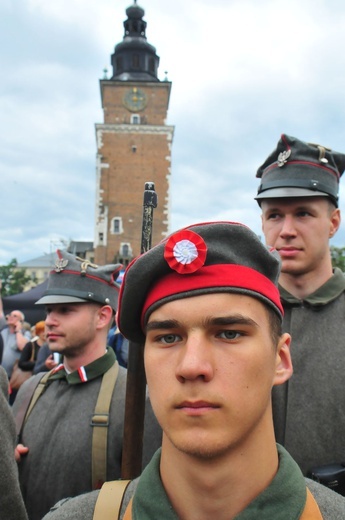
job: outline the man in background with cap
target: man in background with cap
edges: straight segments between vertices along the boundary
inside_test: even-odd
[[[44,304],[46,309],[46,332],[47,342],[51,350],[63,355],[63,362],[47,374],[34,376],[20,389],[14,407],[14,415],[18,419],[27,408],[27,398],[30,386],[36,380],[36,389],[25,418],[17,451],[21,488],[30,520],[40,520],[53,504],[64,497],[77,495],[100,487],[105,480],[120,478],[126,383],[126,370],[118,365],[114,352],[111,348],[107,349],[107,335],[116,311],[119,287],[115,282],[121,265],[99,266],[78,258],[64,251],[58,251],[58,259],[54,270],[50,273],[47,290],[37,304]],[[146,437],[144,441],[144,466],[148,461],[161,442],[160,430],[148,404],[146,420]]]
[[[316,466],[343,462],[345,458],[345,387],[344,383],[345,363],[345,277],[339,269],[332,269],[329,240],[337,232],[341,221],[338,199],[339,180],[345,168],[345,155],[319,145],[306,143],[290,136],[282,135],[276,148],[259,169],[257,175],[261,180],[256,199],[262,210],[262,227],[267,245],[274,247],[279,251],[283,263],[279,281],[281,298],[285,313],[282,329],[292,335],[291,350],[295,376],[285,384],[273,390],[273,403],[274,419],[277,441],[283,444],[299,464],[305,475]]]
[[[290,335],[281,333],[282,308],[277,284],[280,262],[278,252],[269,250],[249,228],[237,223],[220,222],[193,225],[175,233],[132,262],[126,270],[120,293],[118,325],[124,336],[135,342],[145,342],[144,353],[145,368],[152,406],[163,431],[162,449],[157,452],[138,480],[130,483],[124,497],[121,519],[130,496],[134,496],[126,513],[134,520],[208,520],[309,519],[340,520],[344,518],[345,498],[314,482],[308,481],[308,488],[299,467],[282,447],[275,445],[271,403],[271,387],[282,384],[293,374],[289,349]],[[55,507],[43,520],[104,520],[98,509],[104,490],[69,500]],[[107,513],[113,507],[116,484],[114,482]],[[111,518],[118,518],[114,510]]]

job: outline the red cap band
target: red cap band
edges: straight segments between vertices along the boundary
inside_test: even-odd
[[[196,291],[201,295],[204,289],[204,293],[210,293],[209,289],[216,288],[222,288],[227,289],[236,288],[251,291],[272,302],[272,303],[283,316],[283,308],[281,304],[278,287],[266,277],[254,269],[240,265],[230,264],[218,264],[212,265],[204,266],[194,273],[181,275],[175,272],[170,273],[159,279],[148,294],[143,307],[141,316],[142,324],[144,325],[145,316],[148,310],[153,304],[171,296]],[[194,296],[191,294],[187,296]]]

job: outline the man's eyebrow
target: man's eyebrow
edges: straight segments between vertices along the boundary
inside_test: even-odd
[[[258,323],[250,317],[239,314],[234,314],[234,315],[218,317],[206,317],[204,320],[204,325],[209,326],[244,325],[258,327]],[[175,329],[181,326],[180,322],[176,320],[170,319],[165,320],[156,320],[149,322],[146,326],[146,332],[153,330],[164,330]]]
[[[246,325],[258,327],[258,323],[250,317],[239,314],[234,314],[234,315],[212,318],[205,319],[205,323],[209,325],[217,325],[222,326],[231,325]]]
[[[146,332],[153,330],[166,330],[174,328],[178,328],[179,324],[180,323],[176,320],[157,320],[147,323],[146,328]]]

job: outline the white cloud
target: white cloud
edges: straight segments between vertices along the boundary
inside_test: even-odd
[[[139,4],[145,9],[148,41],[155,46],[160,57],[159,77],[163,80],[166,70],[172,86],[168,123],[176,126],[172,152],[171,201],[171,226],[175,228],[197,221],[223,218],[243,221],[260,234],[259,209],[253,199],[258,183],[254,173],[274,147],[282,132],[345,151],[344,102],[345,73],[344,38],[345,4],[339,0],[263,0],[197,0],[166,2],[159,0],[140,0]],[[131,0],[18,0],[14,3],[4,0],[0,5],[0,65],[2,72],[0,91],[0,137],[2,145],[0,154],[1,200],[0,265],[15,257],[21,262],[49,251],[54,238],[93,239],[93,232],[96,148],[94,124],[102,121],[99,86],[105,65],[111,73],[110,58],[116,44],[122,41],[126,8],[131,4]],[[334,239],[338,245],[345,245],[345,233],[343,227]],[[341,186],[341,209],[345,204],[345,192]]]

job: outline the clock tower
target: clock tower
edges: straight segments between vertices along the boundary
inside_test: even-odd
[[[166,124],[171,85],[168,80],[160,81],[157,75],[159,59],[155,48],[146,41],[146,23],[143,19],[145,11],[135,3],[126,9],[127,18],[124,22],[124,34],[123,41],[116,45],[111,60],[113,72],[111,79],[101,79],[100,85],[104,122],[96,125],[97,157],[96,173],[95,252],[95,263],[100,264],[118,262],[127,265],[131,259],[140,254],[143,206],[143,197],[145,182],[154,182],[158,198],[158,206],[154,211],[152,244],[159,242],[167,235],[169,223],[169,185],[171,161],[171,150],[174,128]]]

